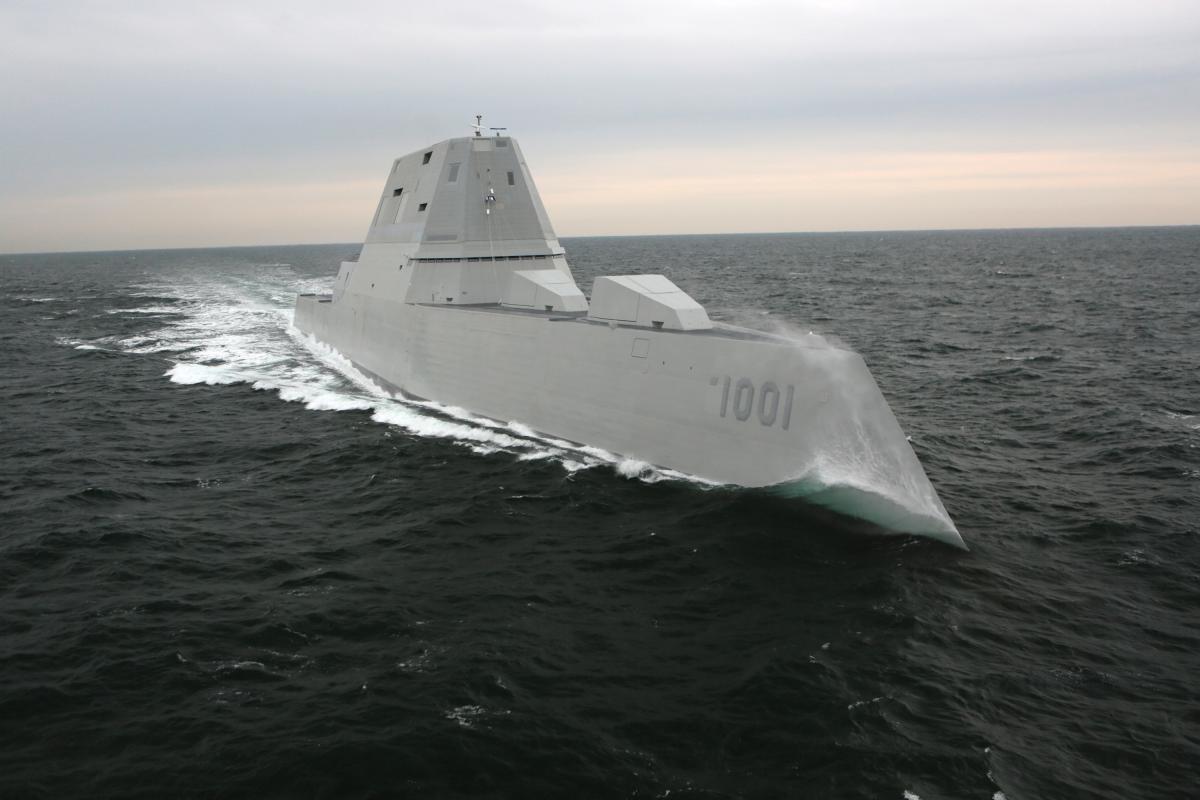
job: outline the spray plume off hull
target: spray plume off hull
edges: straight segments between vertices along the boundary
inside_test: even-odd
[[[760,487],[815,503],[890,531],[924,535],[963,547],[963,542],[861,357],[816,335],[783,336],[711,322],[704,308],[661,274],[598,277],[588,300],[575,284],[516,141],[505,137],[469,137],[444,141],[394,162],[359,260],[341,265],[332,295],[300,295],[293,320],[300,332],[331,348],[379,384],[412,399],[456,407],[492,420],[517,421],[540,434],[721,484]]]

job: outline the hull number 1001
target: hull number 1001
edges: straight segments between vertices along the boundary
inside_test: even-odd
[[[757,387],[749,378],[740,378],[736,380],[728,376],[710,378],[710,386],[722,385],[722,394],[720,408],[720,417],[727,417],[731,412],[738,421],[747,421],[754,415],[763,427],[772,427],[778,422],[781,428],[785,430],[789,429],[794,397],[794,385],[788,384],[783,392],[772,380],[765,382]]]

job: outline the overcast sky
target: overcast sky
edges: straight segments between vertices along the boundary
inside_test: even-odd
[[[1200,0],[1012,0],[974,3],[961,0],[627,1],[462,0],[458,2],[280,1],[0,0],[0,252],[361,241],[392,158],[441,139],[467,134],[475,112],[518,137],[559,235],[1164,224],[1200,224]]]

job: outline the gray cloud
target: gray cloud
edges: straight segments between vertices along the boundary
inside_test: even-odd
[[[866,151],[896,149],[1194,148],[1200,115],[1200,7],[1193,2],[1016,2],[978,6],[956,2],[617,2],[597,4],[464,1],[451,6],[397,2],[30,2],[11,0],[0,7],[0,153],[0,209],[69,191],[123,191],[175,181],[184,184],[368,178],[392,155],[465,130],[471,114],[484,110],[493,124],[505,124],[551,163],[583,148],[649,147],[698,136],[711,146],[852,146]]]

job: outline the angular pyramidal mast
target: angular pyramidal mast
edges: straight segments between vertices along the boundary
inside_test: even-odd
[[[391,167],[358,260],[341,264],[331,295],[300,295],[293,318],[298,329],[341,353],[381,387],[405,397],[457,406],[494,420],[520,422],[537,432],[721,483],[764,488],[816,502],[882,530],[927,535],[963,547],[962,540],[860,356],[813,335],[794,339],[710,321],[703,307],[661,273],[597,277],[589,301],[574,280],[520,148],[502,127],[485,130],[477,115],[473,135],[445,140],[397,159]]]

